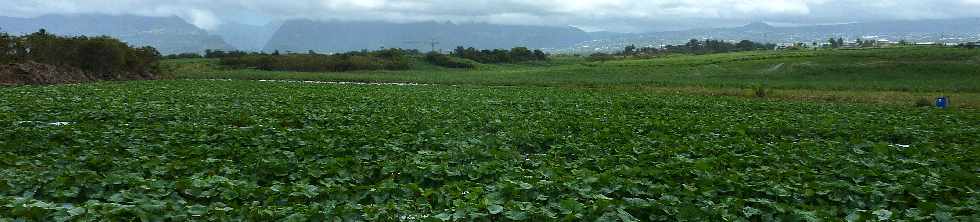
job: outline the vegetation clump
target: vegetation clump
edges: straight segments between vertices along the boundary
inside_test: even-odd
[[[431,64],[443,67],[452,68],[474,68],[475,64],[469,60],[453,57],[440,53],[434,52],[430,52],[425,55],[425,61]]]
[[[232,68],[253,68],[262,70],[277,71],[323,72],[340,72],[362,70],[406,70],[411,69],[414,62],[420,60],[433,65],[450,68],[476,68],[476,63],[493,64],[518,63],[548,60],[548,55],[540,50],[531,50],[525,47],[518,47],[508,50],[501,49],[489,50],[479,50],[472,48],[459,47],[448,55],[436,52],[421,54],[417,50],[387,49],[376,51],[357,51],[338,54],[318,54],[312,51],[305,54],[281,54],[277,51],[270,54],[253,52],[210,50],[206,51],[202,58],[220,58],[220,64]],[[168,58],[200,58],[199,55],[193,54],[170,55]]]
[[[764,98],[768,97],[771,91],[769,89],[762,85],[757,85],[759,86],[755,86],[753,90],[756,98]]]
[[[472,47],[466,48],[459,46],[451,53],[454,56],[471,60],[486,64],[517,63],[535,61],[544,61],[548,60],[548,55],[540,50],[531,50],[525,47],[516,47],[509,50],[503,49],[483,50],[479,50]]]
[[[915,107],[930,107],[935,105],[927,98],[920,98],[916,100],[914,104]]]
[[[737,42],[733,42],[709,39],[704,40],[692,39],[684,45],[668,45],[661,47],[641,47],[639,48],[634,45],[627,46],[620,52],[616,55],[625,56],[651,56],[667,54],[708,54],[765,50],[771,50],[775,48],[776,44],[754,42],[749,40],[744,40]]]
[[[614,60],[616,59],[615,55],[606,53],[598,52],[600,53],[595,53],[590,55],[587,57],[587,61],[594,62],[602,62]]]
[[[162,58],[166,59],[195,59],[204,58],[201,54],[197,53],[181,53],[179,54],[173,54],[167,55]]]
[[[4,79],[12,80],[14,84],[21,83],[33,83],[21,78],[42,75],[51,75],[51,73],[33,73],[38,70],[57,70],[80,69],[89,80],[113,80],[152,79],[157,78],[159,71],[158,61],[160,56],[156,49],[149,47],[134,48],[116,39],[104,36],[96,37],[81,36],[71,37],[56,36],[43,30],[23,36],[14,36],[4,33],[0,33],[0,64],[16,64],[35,63],[51,65],[59,68],[24,68],[25,66],[18,68],[8,68],[6,72],[0,72]],[[10,70],[28,71],[32,73],[14,73]],[[31,67],[42,67],[38,65],[27,65]],[[12,77],[16,74],[22,77]],[[57,82],[43,82],[47,83],[59,83]]]
[[[405,51],[400,49],[387,49],[373,52],[351,52],[331,55],[311,53],[307,54],[288,54],[284,55],[266,54],[253,54],[223,57],[220,58],[220,64],[228,67],[237,68],[253,68],[262,70],[277,71],[325,72],[341,72],[361,70],[406,70],[412,68],[412,62]]]

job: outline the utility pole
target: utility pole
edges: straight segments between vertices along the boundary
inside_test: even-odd
[[[429,42],[431,47],[431,51],[434,52],[436,51],[436,46],[441,43],[437,42],[434,38]]]
[[[427,42],[419,41],[405,41],[402,43],[411,44],[429,44],[431,48],[431,51],[434,52],[436,51],[436,46],[441,43],[435,40],[437,39],[434,38]]]

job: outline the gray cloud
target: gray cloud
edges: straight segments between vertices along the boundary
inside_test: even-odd
[[[594,30],[635,31],[664,30],[711,26],[729,26],[754,21],[795,24],[848,22],[861,21],[980,17],[980,0],[701,0],[697,1],[677,0],[282,0],[278,1],[256,0],[5,0],[0,3],[0,16],[30,17],[48,14],[76,14],[83,13],[130,14],[152,16],[178,16],[202,28],[209,29],[226,22],[258,23],[263,21],[303,18],[307,19],[378,20],[401,22],[424,21],[486,22],[506,24],[555,25],[571,25]]]

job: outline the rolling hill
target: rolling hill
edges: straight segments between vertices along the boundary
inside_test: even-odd
[[[34,32],[45,28],[48,32],[63,35],[81,35],[92,36],[105,35],[117,38],[134,46],[152,46],[156,48],[163,54],[190,52],[201,52],[207,49],[235,49],[231,45],[227,44],[221,37],[209,34],[206,30],[201,29],[177,17],[153,17],[122,15],[118,16],[106,15],[49,15],[31,18],[0,17],[0,30],[13,34],[24,34]]]
[[[401,24],[384,22],[354,22],[334,21],[324,22],[305,20],[286,21],[265,47],[266,51],[276,50],[302,52],[313,50],[320,52],[339,52],[366,49],[393,48],[419,49],[427,51],[432,49],[431,41],[439,42],[435,48],[444,50],[462,46],[470,46],[478,48],[511,48],[517,46],[524,46],[532,48],[563,48],[591,39],[587,33],[576,28],[570,27],[519,26],[470,23],[466,24],[427,22]]]

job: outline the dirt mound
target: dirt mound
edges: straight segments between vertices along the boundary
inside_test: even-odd
[[[16,63],[0,65],[0,85],[21,85],[25,84],[32,85],[63,84],[78,83],[101,80],[134,80],[157,79],[159,78],[151,73],[145,73],[122,75],[93,75],[78,68],[65,66],[59,66],[30,61],[22,63]]]
[[[33,62],[27,62],[23,63],[17,63],[0,65],[0,84],[9,85],[32,84],[48,84],[77,83],[84,82],[93,80],[90,76],[80,69],[68,67],[61,67],[53,65]]]

